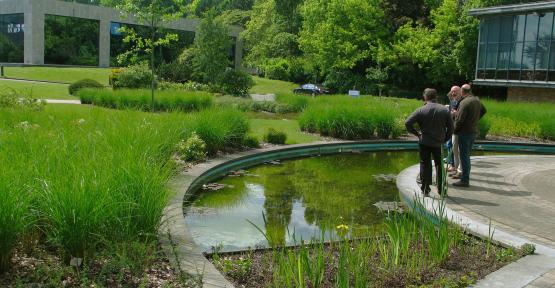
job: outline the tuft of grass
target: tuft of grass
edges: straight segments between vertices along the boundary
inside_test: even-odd
[[[107,90],[109,89],[82,89],[78,94],[83,104],[91,104],[104,107],[118,109],[135,109],[145,111],[152,109],[151,100],[151,91],[144,89],[133,90],[129,89]],[[155,111],[181,111],[185,112],[196,111],[209,108],[213,106],[213,98],[211,94],[204,92],[193,92],[173,90],[157,91],[155,98]]]

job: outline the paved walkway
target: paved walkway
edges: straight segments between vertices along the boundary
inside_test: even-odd
[[[493,156],[477,157],[472,160],[471,188],[456,188],[450,185],[448,194],[447,205],[449,209],[449,217],[458,222],[466,223],[475,234],[487,234],[491,220],[491,226],[495,228],[494,239],[506,245],[519,246],[524,243],[534,243],[537,247],[538,255],[526,257],[492,274],[479,283],[475,287],[519,287],[540,288],[555,287],[555,254],[555,156],[526,155],[528,156]],[[414,192],[419,191],[415,179],[419,167],[414,166],[400,173],[397,184],[405,197],[414,197]],[[439,197],[425,199],[432,207]]]

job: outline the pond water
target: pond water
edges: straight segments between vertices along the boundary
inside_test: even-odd
[[[279,165],[266,164],[248,169],[245,176],[224,178],[217,182],[229,186],[219,191],[199,191],[198,196],[186,210],[185,221],[195,241],[205,251],[210,252],[212,247],[219,246],[224,251],[261,247],[267,247],[269,241],[273,244],[289,244],[314,238],[336,238],[339,224],[347,225],[353,236],[380,230],[385,214],[379,211],[374,204],[380,201],[398,201],[398,193],[395,182],[396,175],[404,169],[418,162],[417,152],[377,152],[360,154],[344,154],[284,161]]]

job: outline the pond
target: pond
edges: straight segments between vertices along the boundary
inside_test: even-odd
[[[382,152],[358,154],[342,154],[284,161],[279,164],[266,164],[248,169],[245,175],[238,177],[226,177],[217,182],[228,186],[219,191],[199,191],[198,196],[186,210],[185,222],[196,243],[206,252],[217,246],[224,251],[240,250],[259,247],[267,247],[268,241],[272,244],[292,244],[315,238],[336,239],[337,225],[347,225],[351,231],[352,236],[363,235],[380,230],[385,215],[374,204],[380,201],[398,201],[398,193],[395,183],[396,175],[404,169],[418,162],[417,152]]]

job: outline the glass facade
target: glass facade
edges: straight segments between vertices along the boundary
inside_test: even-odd
[[[9,63],[24,63],[24,14],[6,14],[4,15],[0,15],[0,62]]]
[[[480,34],[478,46],[477,79],[496,80],[534,81],[538,82],[555,81],[555,57],[554,12],[547,13],[533,13],[522,15],[504,15],[486,18],[482,19],[480,26]]]
[[[92,66],[98,66],[99,60],[99,21],[79,18],[51,15],[45,15],[45,64],[73,65]]]

